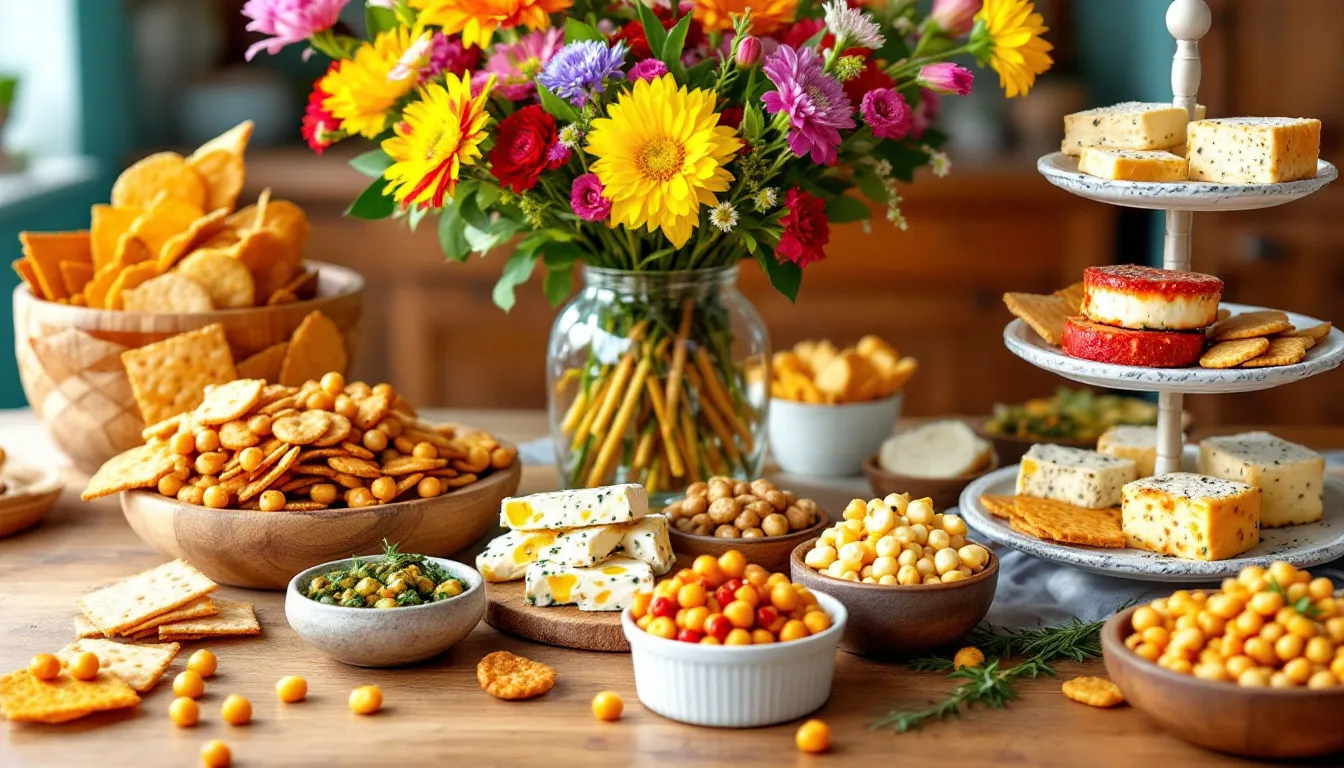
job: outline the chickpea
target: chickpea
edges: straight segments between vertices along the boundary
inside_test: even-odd
[[[944,514],[942,521],[942,529],[950,535],[955,536],[959,535],[964,536],[968,532],[966,524],[962,518],[954,514]]]
[[[219,437],[217,431],[211,428],[205,428],[195,433],[195,446],[197,451],[203,453],[213,452],[218,450],[220,446]]]
[[[785,510],[785,517],[790,530],[802,530],[812,525],[812,520],[806,513],[796,506],[791,506]]]
[[[868,511],[866,503],[861,499],[856,498],[850,501],[842,513],[842,520],[857,520],[861,521],[865,519]]]
[[[218,451],[213,451],[199,454],[195,459],[194,466],[197,472],[203,475],[213,476],[218,475],[228,461],[228,457],[225,453]]]
[[[179,727],[193,727],[199,722],[199,706],[194,699],[186,697],[176,697],[170,705],[168,712],[170,720]]]
[[[929,499],[918,499],[909,502],[904,514],[909,519],[912,524],[917,524],[926,526],[932,523],[935,513],[931,503]]]
[[[709,506],[708,500],[702,495],[696,496],[689,496],[681,502],[681,507],[683,515],[690,517],[694,517],[707,511]]]
[[[162,495],[174,498],[184,485],[183,480],[175,475],[169,474],[163,477],[158,481],[157,488],[158,492]]]
[[[437,477],[424,477],[417,485],[417,494],[422,498],[433,498],[443,494],[443,488],[442,481]]]
[[[195,436],[190,433],[179,432],[172,437],[170,446],[173,453],[182,456],[190,455],[196,451],[196,443]]]
[[[379,477],[371,483],[370,489],[374,497],[383,502],[390,502],[397,496],[397,482],[393,477]]]
[[[960,560],[957,552],[949,549],[938,550],[934,557],[934,564],[937,571],[940,575],[945,575],[950,572],[956,570],[960,565]]]
[[[758,527],[751,527],[741,531],[741,538],[764,538],[766,535],[762,528]]]
[[[715,478],[709,483],[707,497],[711,504],[716,501],[734,496],[732,485],[726,480],[722,478]]]
[[[231,753],[227,745],[221,740],[216,739],[206,742],[202,747],[200,753],[202,763],[205,768],[228,768],[231,764]]]
[[[782,512],[787,508],[789,504],[788,500],[782,492],[776,490],[768,492],[763,499],[770,503],[776,511]]]
[[[1317,636],[1306,641],[1303,653],[1311,663],[1324,665],[1329,664],[1335,656],[1335,650],[1330,640],[1324,637]]]
[[[264,414],[257,414],[248,419],[247,424],[249,430],[260,437],[268,437],[271,433],[272,418],[268,415]]]
[[[746,510],[739,513],[732,522],[739,530],[743,530],[760,527],[762,522],[761,517],[755,512],[750,510]]]
[[[623,702],[619,694],[613,691],[602,691],[595,695],[591,703],[591,708],[595,717],[599,720],[606,721],[620,720],[623,710]]]
[[[259,499],[259,507],[262,511],[266,511],[270,512],[283,510],[287,500],[283,492],[275,490],[267,490],[262,493]]]
[[[231,499],[231,494],[226,488],[216,485],[205,489],[202,497],[205,506],[216,509],[223,509],[228,507]]]
[[[1319,690],[1338,686],[1339,682],[1335,675],[1330,670],[1323,670],[1313,674],[1308,680],[1307,687],[1313,690]]]
[[[898,583],[902,585],[913,585],[922,583],[925,577],[913,566],[901,566],[896,574]]]
[[[929,531],[927,535],[927,542],[926,546],[931,547],[936,551],[950,548],[950,536],[944,531],[936,528]]]
[[[804,558],[805,564],[812,568],[820,570],[829,566],[837,560],[838,554],[836,549],[832,546],[819,544],[807,553]]]
[[[207,678],[213,676],[217,669],[217,660],[214,654],[207,649],[199,649],[191,655],[187,663],[187,667],[198,674],[203,678]]]
[[[204,693],[205,683],[200,674],[194,670],[187,669],[177,675],[173,681],[172,688],[175,695],[194,699],[199,697]]]
[[[713,522],[707,513],[700,513],[692,517],[690,521],[691,527],[691,532],[697,535],[709,535],[712,529]]]
[[[185,503],[200,506],[204,500],[204,492],[202,488],[191,486],[185,486],[178,491],[177,499]]]
[[[321,377],[320,384],[322,390],[334,397],[343,394],[345,389],[346,384],[344,378],[341,373],[333,371],[325,374]]]
[[[319,483],[310,487],[309,492],[310,500],[320,503],[330,505],[336,501],[338,494],[336,486],[329,483]]]
[[[48,681],[55,679],[59,675],[62,665],[56,656],[44,653],[35,655],[30,661],[28,668],[31,675],[37,680]]]

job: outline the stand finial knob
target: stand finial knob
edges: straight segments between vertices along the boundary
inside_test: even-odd
[[[1210,9],[1204,0],[1173,0],[1166,13],[1166,25],[1169,32],[1175,39],[1197,41],[1208,33],[1212,21]]]

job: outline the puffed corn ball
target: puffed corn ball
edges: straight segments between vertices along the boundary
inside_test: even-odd
[[[967,525],[958,515],[936,513],[929,498],[911,500],[906,492],[868,501],[854,498],[844,510],[841,521],[822,532],[815,546],[804,557],[805,564],[825,575],[854,582],[884,585],[915,585],[959,581],[984,570],[991,558],[986,547],[967,541]]]
[[[1220,591],[1209,593],[1181,590],[1136,609],[1131,618],[1132,632],[1124,642],[1138,656],[1173,671],[1212,681],[1233,683],[1248,687],[1302,687],[1321,689],[1344,685],[1344,612],[1334,596],[1334,586],[1327,577],[1313,578],[1310,573],[1283,562],[1274,562],[1267,568],[1256,565],[1247,566],[1236,577],[1223,580]]]

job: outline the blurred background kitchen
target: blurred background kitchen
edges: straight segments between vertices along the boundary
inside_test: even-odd
[[[90,204],[104,201],[117,172],[143,154],[162,148],[190,148],[245,118],[256,121],[244,199],[266,188],[305,207],[314,224],[308,256],[353,267],[368,279],[363,342],[355,376],[394,381],[411,402],[458,408],[543,408],[545,344],[552,317],[536,281],[522,289],[534,294],[504,315],[490,299],[504,251],[461,265],[444,263],[431,226],[414,235],[393,224],[346,220],[340,215],[366,181],[336,159],[315,157],[300,141],[299,122],[306,93],[321,70],[320,57],[304,63],[299,46],[243,66],[243,52],[255,39],[244,30],[243,0],[0,0],[0,240],[10,261],[19,257],[18,231],[88,228]],[[1008,290],[1046,292],[1078,280],[1085,265],[1120,262],[1160,263],[1162,216],[1083,201],[1051,187],[1034,171],[1037,156],[1058,147],[1064,113],[1125,100],[1168,101],[1172,41],[1163,24],[1167,0],[1042,0],[1057,63],[1026,99],[1005,102],[997,88],[981,87],[968,99],[945,99],[941,125],[951,136],[952,174],[905,189],[909,232],[894,231],[878,213],[872,226],[834,226],[828,261],[811,266],[796,308],[774,292],[754,266],[743,270],[743,288],[765,317],[776,349],[806,338],[830,338],[844,346],[866,333],[878,333],[920,360],[920,371],[907,389],[907,415],[988,413],[992,405],[1050,393],[1062,382],[1008,354],[1000,339],[1009,316],[999,298]],[[1215,22],[1204,42],[1201,99],[1215,115],[1313,116],[1324,121],[1321,156],[1339,163],[1344,155],[1344,55],[1344,0],[1209,0]],[[1344,187],[1338,184],[1296,205],[1247,213],[1199,214],[1195,231],[1194,268],[1221,276],[1228,300],[1281,307],[1344,323]],[[1189,399],[1186,405],[1202,423],[1344,424],[1344,373],[1336,371],[1284,390]],[[0,355],[0,408],[24,405],[12,355]],[[0,275],[0,332],[12,337],[10,298],[18,277],[6,268]],[[345,158],[365,149],[351,140],[331,152]],[[361,25],[362,2],[347,7],[350,25]]]

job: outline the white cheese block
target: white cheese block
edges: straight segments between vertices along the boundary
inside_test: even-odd
[[[1069,155],[1078,156],[1084,148],[1093,147],[1134,150],[1154,150],[1175,147],[1186,141],[1187,110],[1169,103],[1124,102],[1116,105],[1088,110],[1064,116],[1065,136],[1060,150]],[[1195,119],[1202,119],[1206,112],[1204,105],[1197,105]]]
[[[527,566],[538,559],[540,552],[553,544],[560,534],[554,531],[509,531],[489,542],[486,547],[476,558],[476,568],[487,582],[506,582],[523,578]]]
[[[931,422],[907,429],[884,441],[879,454],[879,464],[887,472],[911,477],[932,478],[950,478],[968,474],[985,466],[990,460],[991,446],[962,421],[950,419]]]
[[[1172,473],[1131,482],[1123,488],[1122,526],[1128,546],[1183,558],[1209,561],[1232,558],[1259,544],[1261,494],[1259,489],[1247,484],[1191,473]]]
[[[654,577],[650,566],[633,558],[614,557],[592,567],[575,567],[540,560],[528,566],[525,577],[525,599],[528,604],[537,606],[576,605],[581,611],[620,611],[630,606],[637,592],[652,590]]]
[[[1322,123],[1316,119],[1293,118],[1241,117],[1195,121],[1189,124],[1187,159],[1190,180],[1217,182],[1231,184],[1268,184],[1316,177]]]
[[[505,498],[501,504],[500,525],[515,530],[556,530],[632,522],[648,513],[648,497],[644,488],[636,483],[587,489],[578,489],[536,494],[518,498]]]
[[[1051,499],[1091,509],[1111,508],[1121,505],[1121,487],[1137,478],[1137,467],[1134,460],[1103,455],[1094,451],[1048,444],[1038,444],[1032,446],[1023,457],[1019,469],[1015,493],[1020,495]]]
[[[1135,462],[1139,477],[1147,477],[1154,474],[1157,454],[1157,431],[1155,426],[1119,425],[1110,428],[1098,438],[1097,451],[1105,455],[1129,459]]]
[[[1185,158],[1164,150],[1132,150],[1085,147],[1080,155],[1078,168],[1081,173],[1112,180],[1142,181],[1149,182],[1184,181],[1187,177],[1187,162]]]
[[[1265,432],[1250,432],[1232,436],[1211,438],[1200,443],[1199,471],[1204,474],[1250,484],[1261,489],[1261,528],[1268,528],[1316,522],[1322,518],[1325,461],[1323,456],[1303,446],[1286,441]]]
[[[672,568],[675,558],[670,541],[666,516],[659,514],[649,514],[637,521],[623,526],[623,536],[618,549],[628,556],[650,565],[655,575],[664,575]]]

